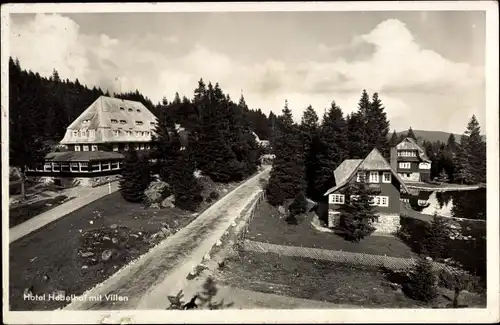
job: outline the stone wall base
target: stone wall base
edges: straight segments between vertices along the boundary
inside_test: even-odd
[[[378,220],[373,223],[373,225],[375,229],[374,233],[379,234],[393,234],[399,230],[400,226],[400,215],[398,214],[379,214],[379,216]]]
[[[374,221],[373,225],[375,228],[374,234],[393,234],[399,230],[400,226],[400,214],[379,214],[378,220]],[[339,226],[340,222],[340,212],[332,210],[329,210],[328,215],[328,228],[335,228]]]

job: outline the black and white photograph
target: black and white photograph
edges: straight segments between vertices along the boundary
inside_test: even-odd
[[[328,2],[7,4],[2,6],[2,192],[3,310],[6,324],[288,322],[499,322],[499,212],[498,1],[374,2]]]

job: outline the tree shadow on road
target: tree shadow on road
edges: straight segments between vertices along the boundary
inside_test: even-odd
[[[181,289],[176,296],[168,296],[169,301],[170,305],[166,310],[179,310],[200,309],[204,309],[215,310],[229,308],[235,304],[232,302],[228,303],[224,303],[224,299],[218,302],[214,300],[214,296],[215,297],[218,291],[215,281],[210,277],[208,277],[202,287],[204,289],[192,297],[189,302],[186,303],[183,299],[184,295]]]

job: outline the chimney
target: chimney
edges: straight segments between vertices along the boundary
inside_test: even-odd
[[[390,148],[390,164],[392,168],[396,171],[397,169],[397,147],[395,146]]]

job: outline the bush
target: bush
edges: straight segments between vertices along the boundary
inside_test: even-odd
[[[164,199],[172,194],[170,188],[168,184],[162,181],[154,181],[149,184],[148,188],[144,191],[145,201],[146,205],[149,206],[153,204],[157,204],[162,202]]]
[[[198,183],[201,187],[201,195],[205,201],[206,200],[210,197],[210,194],[214,191],[216,191],[216,185],[215,183],[210,177],[206,176],[199,176],[197,177],[196,178],[198,182]]]
[[[297,215],[301,214],[306,212],[307,206],[308,205],[306,197],[305,197],[304,193],[299,193],[294,200],[290,205],[288,209],[289,213],[289,216],[294,217]]]
[[[216,200],[219,199],[220,195],[219,192],[215,191],[211,191],[213,192],[210,192],[209,198],[212,200]]]
[[[436,298],[438,294],[437,289],[437,280],[435,274],[433,273],[432,266],[431,262],[425,257],[422,254],[417,260],[417,262],[414,267],[410,274],[409,280],[406,284],[404,289],[406,294],[413,299],[421,301],[428,302]]]

